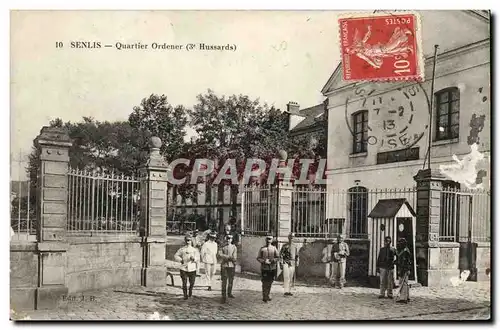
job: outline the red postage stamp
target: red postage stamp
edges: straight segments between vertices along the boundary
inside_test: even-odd
[[[423,80],[423,57],[421,44],[421,32],[419,15],[412,13],[401,13],[395,14],[387,13],[385,14],[374,14],[352,15],[339,18],[340,41],[342,56],[343,79],[349,81],[357,81],[364,80],[368,81]]]

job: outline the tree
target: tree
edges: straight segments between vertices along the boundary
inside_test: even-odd
[[[135,129],[126,122],[101,122],[89,117],[83,117],[82,122],[74,123],[69,122],[63,123],[59,117],[48,124],[52,127],[64,127],[67,131],[72,141],[72,145],[69,151],[70,167],[74,169],[91,171],[94,170],[104,173],[108,173],[123,174],[128,176],[133,175],[137,175],[137,169],[147,160],[149,145],[149,136],[148,132]],[[32,182],[36,183],[39,164],[39,152],[34,144],[33,150],[29,158],[28,174]]]
[[[174,107],[169,104],[165,95],[161,95],[151,94],[148,98],[144,98],[139,106],[135,106],[129,117],[129,123],[132,128],[139,130],[147,131],[152,136],[156,136],[160,138],[162,142],[160,152],[165,158],[169,162],[177,158],[183,150],[184,138],[186,134],[185,129],[188,121],[186,109],[181,105]]]
[[[227,159],[236,159],[238,175],[241,180],[245,168],[247,159],[252,158],[267,159],[270,166],[270,160],[278,155],[278,151],[288,146],[288,123],[286,115],[277,109],[261,103],[258,99],[252,100],[246,95],[219,96],[210,90],[205,94],[197,95],[198,102],[189,113],[191,120],[191,124],[198,136],[193,143],[192,151],[194,157],[211,159],[216,162],[215,175],[211,178],[213,181]],[[236,205],[238,190],[238,186],[224,180],[218,188],[218,202],[223,198],[224,185],[230,185],[232,198],[232,214],[236,215]],[[221,217],[218,225],[222,225]]]

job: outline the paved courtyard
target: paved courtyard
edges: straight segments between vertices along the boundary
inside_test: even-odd
[[[283,297],[282,282],[275,282],[271,292],[272,302],[264,303],[261,299],[261,283],[257,277],[249,275],[239,275],[235,280],[234,297],[225,304],[220,304],[220,281],[210,293],[199,276],[197,280],[198,284],[193,292],[193,297],[183,301],[178,275],[174,287],[168,286],[161,288],[117,288],[83,293],[84,302],[81,302],[81,294],[75,296],[73,300],[61,301],[60,309],[52,311],[38,311],[16,314],[12,319],[27,318],[34,320],[139,320],[158,319],[181,320],[357,320],[378,319],[455,320],[488,319],[490,314],[490,282],[467,282],[455,287],[431,289],[425,287],[411,288],[412,301],[407,305],[398,304],[388,299],[378,299],[378,290],[373,288],[359,287],[347,287],[342,290],[316,285],[297,283],[293,297]]]

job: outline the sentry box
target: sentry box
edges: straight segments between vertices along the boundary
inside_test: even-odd
[[[389,235],[392,240],[392,246],[395,247],[400,238],[405,238],[407,242],[413,258],[413,266],[409,278],[409,283],[413,284],[417,282],[416,273],[415,239],[416,225],[416,214],[407,200],[403,199],[380,199],[368,216],[368,232],[370,240],[369,259],[369,266],[368,268],[369,276],[378,278],[376,265],[379,252],[384,243],[384,238]],[[397,276],[397,270],[395,267],[394,277],[395,283],[398,283]]]

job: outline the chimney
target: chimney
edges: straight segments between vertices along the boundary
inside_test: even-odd
[[[291,101],[287,104],[287,112],[294,115],[298,115],[299,113],[300,107],[298,103]]]

